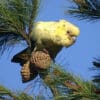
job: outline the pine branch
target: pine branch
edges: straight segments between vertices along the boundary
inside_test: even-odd
[[[11,45],[19,44],[21,40],[24,40],[21,36],[17,34],[13,34],[13,32],[8,32],[6,33],[5,31],[4,33],[0,33],[0,54],[1,56],[4,52],[6,49],[6,51],[10,49],[8,48],[13,46]]]
[[[18,93],[12,92],[12,91],[8,89],[3,86],[0,86],[0,97],[3,98],[5,99],[3,100],[8,100],[7,98],[11,98],[9,100],[12,99],[11,100],[13,99],[14,100],[32,100],[34,99],[30,96],[29,96],[26,94],[22,92]]]
[[[97,71],[97,74],[93,76],[92,82],[93,81],[95,83],[97,90],[99,90],[100,91],[100,71],[99,73],[100,69],[100,58],[95,58],[95,61],[92,62],[94,66],[92,69],[93,70]],[[100,94],[100,92],[97,92],[96,93]]]
[[[66,95],[71,93],[72,94],[76,94],[83,97],[88,97],[88,98],[97,94],[95,94],[95,89],[96,89],[92,82],[85,81],[76,76],[75,76],[68,72],[63,71],[62,69],[56,66],[54,68],[53,66],[52,72],[48,73],[48,75],[47,75],[43,78],[45,83],[50,87],[52,91],[55,95],[53,96],[57,96],[60,95],[58,89],[59,86],[63,86],[67,87],[66,89],[68,90],[66,94]]]
[[[8,89],[2,86],[0,86],[0,95],[2,96],[6,95],[7,97],[7,95],[11,97],[15,100],[17,100],[15,95]]]
[[[70,7],[67,13],[68,14],[72,15],[72,16],[76,17],[81,20],[90,20],[88,21],[99,20],[100,18],[100,1],[98,0],[94,0],[96,1],[92,0],[91,1],[89,0],[70,0],[75,4],[71,7]]]
[[[32,0],[32,9],[30,17],[29,26],[29,35],[31,33],[33,26],[34,21],[38,12],[39,4],[39,0]]]
[[[10,0],[8,1],[4,0],[0,0],[0,39],[1,43],[0,41],[0,47],[3,49],[0,49],[1,52],[7,50],[5,49],[9,48],[9,45],[8,45],[10,42],[10,47],[18,43],[21,43],[22,41],[26,41],[27,44],[30,48],[31,46],[31,41],[29,35],[29,34],[31,31],[32,30],[34,21],[36,17],[39,6],[38,3],[39,5],[39,0]],[[7,39],[9,36],[9,40]]]

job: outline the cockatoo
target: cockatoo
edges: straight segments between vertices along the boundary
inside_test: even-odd
[[[32,40],[34,40],[36,43],[36,48],[37,50],[42,48],[42,49],[44,48],[48,50],[52,57],[55,57],[57,53],[61,50],[62,47],[68,47],[73,44],[76,40],[76,37],[79,35],[80,31],[78,27],[69,22],[65,20],[60,20],[56,22],[45,22],[41,21],[34,24],[34,27],[32,31],[30,36]]]
[[[80,31],[78,27],[66,20],[60,20],[58,21],[43,21],[35,22],[34,25],[33,29],[30,35],[30,37],[31,41],[35,41],[35,48],[33,43],[32,45],[34,48],[34,52],[36,49],[36,51],[45,49],[46,50],[47,50],[51,57],[52,58],[54,59],[59,51],[63,48],[61,47],[68,47],[72,45],[74,42],[75,44],[76,38],[79,35]],[[23,54],[26,56],[28,53],[30,48],[28,48],[24,50],[13,57],[12,61],[14,62],[18,62],[23,61],[21,60],[25,58],[23,55],[22,58],[19,56]],[[26,58],[28,58],[27,56]],[[21,59],[19,59],[20,57]]]

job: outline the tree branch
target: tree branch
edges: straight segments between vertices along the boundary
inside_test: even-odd
[[[30,16],[29,27],[29,35],[31,33],[33,26],[33,22],[35,19],[37,13],[39,2],[38,4],[39,0],[32,0],[32,7],[33,5],[32,11]]]

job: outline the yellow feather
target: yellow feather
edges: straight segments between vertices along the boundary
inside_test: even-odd
[[[57,21],[47,22],[40,21],[35,23],[34,26],[34,27],[31,34],[31,39],[36,41],[38,43],[36,44],[43,45],[44,45],[44,48],[52,49],[51,48],[55,50],[54,48],[58,48],[56,47],[59,46],[64,47],[62,46],[68,47],[74,43],[75,41],[75,37],[77,37],[79,35],[80,31],[78,27],[71,23],[65,20],[61,20]]]

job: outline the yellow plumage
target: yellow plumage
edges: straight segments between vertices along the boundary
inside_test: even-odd
[[[80,31],[78,27],[69,22],[65,20],[58,20],[60,21],[52,22],[54,21],[50,22],[51,21],[47,22],[42,22],[44,21],[36,22],[34,25],[34,27],[31,33],[31,39],[36,41],[36,46],[37,48],[35,49],[45,48],[50,52],[54,52],[54,56],[55,55],[58,53],[59,49],[61,49],[63,46],[68,47],[74,43],[76,39],[77,36],[79,35]]]

